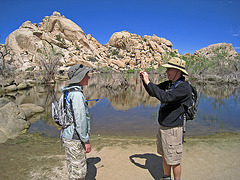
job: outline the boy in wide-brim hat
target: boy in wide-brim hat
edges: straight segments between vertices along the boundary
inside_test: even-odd
[[[68,169],[68,173],[69,179],[85,179],[86,174],[87,172],[86,153],[89,153],[91,150],[91,146],[89,142],[90,134],[90,117],[88,109],[88,105],[87,105],[85,96],[83,94],[83,86],[88,85],[88,81],[90,78],[88,72],[93,69],[86,67],[81,64],[75,64],[68,70],[69,84],[68,86],[62,88],[62,93],[66,94],[67,100],[67,112],[69,117],[73,119],[73,123],[71,125],[64,129],[62,134],[65,150]]]

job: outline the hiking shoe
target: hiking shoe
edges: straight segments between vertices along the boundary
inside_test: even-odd
[[[161,180],[171,180],[171,177],[163,177],[161,178],[159,179]]]

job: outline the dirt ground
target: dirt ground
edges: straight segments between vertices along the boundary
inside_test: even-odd
[[[86,180],[147,180],[158,179],[163,175],[162,164],[162,157],[156,153],[155,139],[151,138],[127,137],[94,137],[92,141],[93,150],[87,155],[88,161],[88,172]],[[16,139],[0,144],[0,159],[1,163],[0,168],[0,179],[46,179],[67,180],[67,170],[64,153],[59,153],[59,142],[50,138],[38,137],[26,135]],[[182,164],[182,179],[185,180],[220,180],[225,180],[238,179],[240,175],[240,134],[228,134],[224,133],[211,136],[187,138],[187,142],[184,146],[184,150]]]

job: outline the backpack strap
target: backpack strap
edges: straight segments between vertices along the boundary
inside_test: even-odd
[[[67,95],[68,91],[66,91],[65,94],[66,99],[69,104],[70,104],[70,101],[68,100]]]
[[[72,99],[69,100],[71,101],[68,100],[67,95],[68,91],[65,92],[66,100],[70,105],[70,111],[73,119],[74,127],[74,133],[75,131],[77,135],[80,141],[81,141],[80,136],[76,129],[76,122],[73,109],[72,103]],[[73,90],[69,92],[75,91]]]
[[[182,81],[180,80],[171,88],[173,89]]]
[[[182,142],[185,143],[186,143],[185,139],[184,138],[186,130],[186,115],[184,112],[183,116],[184,120],[183,121],[183,129]]]

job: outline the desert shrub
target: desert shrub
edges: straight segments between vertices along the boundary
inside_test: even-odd
[[[43,79],[44,83],[47,83],[53,80],[54,82],[55,80],[55,76],[57,72],[58,64],[61,58],[62,58],[62,54],[61,52],[57,52],[53,47],[51,49],[47,49],[43,48],[42,53],[39,60],[40,60],[41,64]]]
[[[96,59],[96,57],[89,56],[87,57],[89,61],[94,62],[98,61]]]
[[[112,55],[118,55],[119,53],[119,51],[115,49],[112,51]]]

